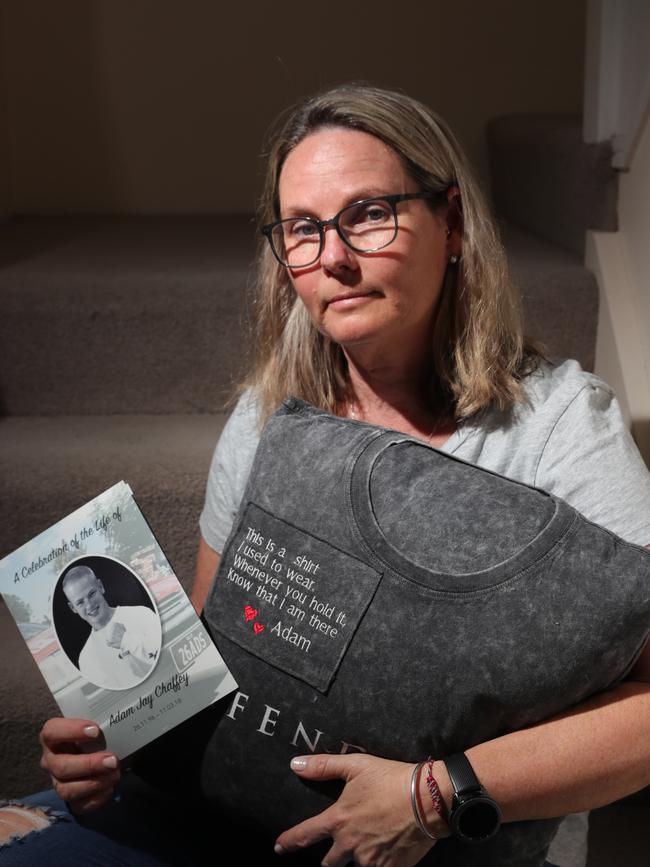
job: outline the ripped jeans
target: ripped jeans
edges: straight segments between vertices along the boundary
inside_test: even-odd
[[[296,863],[296,857],[284,855],[281,859],[273,853],[273,841],[252,839],[250,833],[228,821],[221,822],[214,814],[191,798],[173,797],[154,788],[134,774],[126,772],[123,777],[116,796],[103,807],[82,817],[71,814],[66,804],[51,790],[3,804],[0,808],[25,805],[40,809],[47,817],[40,827],[0,845],[0,867],[159,867],[203,867],[232,863],[232,849],[259,865],[276,864],[286,867]]]
[[[34,867],[41,864],[50,867],[144,867],[194,867],[215,862],[215,852],[219,845],[215,840],[215,822],[206,823],[201,808],[194,810],[153,789],[134,775],[126,774],[119,787],[119,794],[99,810],[80,818],[73,815],[53,791],[48,791],[7,803],[3,807],[26,805],[37,808],[45,814],[45,820],[37,822],[39,826],[0,845],[0,867]],[[11,819],[11,812],[6,812],[7,819]],[[229,842],[224,835],[223,844]]]

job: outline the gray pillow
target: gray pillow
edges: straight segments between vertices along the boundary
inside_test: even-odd
[[[272,417],[263,433],[243,500],[206,605],[206,617],[220,649],[240,686],[212,736],[203,764],[203,786],[211,801],[254,831],[274,835],[331,804],[342,786],[306,784],[288,770],[290,758],[301,753],[362,751],[414,763],[430,754],[440,757],[542,720],[620,682],[634,665],[650,631],[650,553],[589,522],[561,499],[469,464],[401,434],[333,416],[292,398]],[[464,865],[540,865],[556,822],[508,823],[489,844],[470,848],[450,839],[433,848],[425,863]]]

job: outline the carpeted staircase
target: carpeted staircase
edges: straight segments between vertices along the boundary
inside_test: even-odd
[[[21,218],[0,225],[0,397],[1,557],[120,479],[127,480],[185,587],[191,582],[205,480],[211,453],[225,418],[224,403],[248,354],[242,325],[246,314],[246,287],[256,234],[250,218],[238,217]],[[577,357],[586,368],[593,368],[598,306],[596,280],[581,264],[580,240],[588,223],[573,201],[576,189],[563,182],[562,159],[547,175],[537,168],[525,196],[551,194],[564,222],[547,215],[546,204],[525,207],[520,170],[528,150],[541,157],[554,151],[551,140],[540,149],[538,120],[522,119],[527,136],[514,119],[493,122],[490,131],[496,202],[501,209],[502,228],[514,275],[522,291],[529,334],[545,342],[551,354]],[[0,607],[0,796],[20,795],[48,784],[38,766],[37,730],[57,710],[3,603]],[[593,173],[585,163],[585,187],[597,198],[604,179],[600,157]],[[616,224],[611,206],[598,217],[601,229]],[[586,162],[574,151],[564,169]],[[604,183],[616,183],[611,171]]]

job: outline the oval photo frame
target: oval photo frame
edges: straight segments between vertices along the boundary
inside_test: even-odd
[[[132,689],[147,680],[157,666],[162,645],[162,625],[155,601],[148,587],[133,569],[118,559],[105,555],[83,555],[68,563],[60,573],[55,584],[51,602],[51,618],[58,641],[65,655],[85,680],[101,689],[116,691]]]

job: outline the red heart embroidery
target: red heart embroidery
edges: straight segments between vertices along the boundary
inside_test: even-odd
[[[263,625],[258,623],[254,623],[253,627],[255,634],[258,634],[265,630],[265,626]]]
[[[244,606],[244,615],[247,622],[254,619],[258,614],[260,612],[249,605]]]

